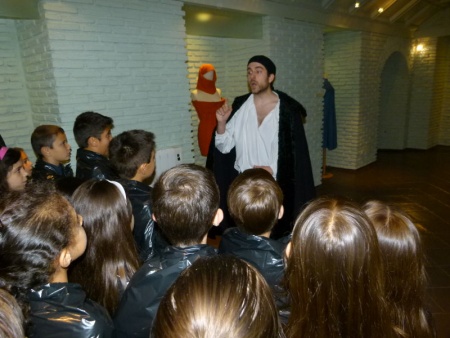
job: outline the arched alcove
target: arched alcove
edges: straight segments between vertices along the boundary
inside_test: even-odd
[[[380,107],[378,123],[377,149],[404,149],[406,146],[408,109],[408,99],[409,73],[406,58],[399,52],[394,52],[389,56],[384,65],[381,75],[380,102]]]

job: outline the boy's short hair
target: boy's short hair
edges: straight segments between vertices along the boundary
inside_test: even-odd
[[[112,165],[121,178],[130,179],[135,176],[140,165],[150,162],[155,148],[154,134],[144,130],[132,130],[123,132],[112,139],[109,146],[109,158]]]
[[[102,132],[107,128],[113,129],[114,126],[112,118],[102,115],[96,112],[91,111],[87,111],[78,115],[75,121],[73,129],[74,136],[77,143],[80,148],[88,148],[88,140],[90,137],[94,137],[100,140]]]
[[[52,148],[53,143],[57,135],[60,133],[66,134],[65,133],[64,129],[58,126],[54,125],[43,125],[36,127],[31,136],[31,144],[34,152],[39,159],[43,157],[41,150],[42,147],[47,147]]]
[[[281,189],[273,177],[265,170],[261,168],[253,168],[245,171],[234,180],[229,188],[227,200],[229,211],[231,216],[240,230],[246,233],[254,235],[260,235],[271,230],[278,220],[279,213],[283,203],[283,194]]]
[[[194,164],[183,164],[168,170],[162,174],[156,183],[153,190],[153,211],[158,225],[171,244],[175,246],[199,244],[212,226],[215,215],[219,207],[219,190],[214,178],[212,172],[205,168]]]

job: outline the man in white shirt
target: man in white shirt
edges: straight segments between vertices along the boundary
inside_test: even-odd
[[[307,143],[302,120],[306,116],[306,112],[302,105],[286,94],[273,89],[276,72],[276,66],[270,59],[262,55],[257,55],[250,59],[247,66],[247,82],[252,93],[236,98],[231,108],[227,102],[216,112],[217,126],[214,141],[215,149],[211,146],[209,157],[213,156],[213,167],[221,192],[221,197],[224,198],[229,185],[236,175],[249,168],[260,167],[265,169],[274,176],[284,193],[284,199],[285,215],[273,232],[273,237],[279,237],[289,232],[292,228],[292,222],[305,204],[315,197],[315,190]]]

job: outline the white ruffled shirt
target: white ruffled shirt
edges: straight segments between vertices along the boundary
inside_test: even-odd
[[[234,167],[240,173],[255,166],[270,166],[275,178],[277,173],[278,147],[279,113],[279,100],[274,108],[264,119],[259,127],[258,122],[256,109],[254,102],[253,94],[251,94],[247,100],[227,123],[225,133],[215,135],[215,145],[218,150],[223,153],[229,153],[233,147],[236,147],[236,159]]]

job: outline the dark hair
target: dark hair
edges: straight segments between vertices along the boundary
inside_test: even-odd
[[[364,210],[373,224],[377,233],[385,272],[386,299],[388,303],[392,321],[398,328],[401,336],[412,337],[432,337],[434,330],[429,320],[429,316],[424,308],[427,281],[424,260],[424,254],[419,233],[415,225],[402,210],[392,205],[385,204],[379,201],[369,201],[364,206]]]
[[[14,164],[18,162],[21,158],[21,152],[13,148],[8,148],[4,156],[0,161],[0,192],[3,193],[9,191],[9,186],[7,180],[7,175],[11,170]]]
[[[203,238],[211,227],[216,213],[219,207],[219,190],[214,178],[212,172],[205,168],[194,164],[183,164],[168,170],[162,174],[156,183],[153,190],[153,211],[158,225],[172,245],[192,245],[200,243]]]
[[[35,183],[25,188],[25,192],[9,194],[7,203],[0,215],[0,285],[14,295],[23,309],[25,316],[28,312],[28,305],[26,297],[26,293],[30,288],[43,285],[49,282],[56,269],[54,262],[62,250],[71,244],[74,234],[73,230],[77,223],[77,218],[74,210],[66,199],[55,191],[53,185],[41,183]]]
[[[245,171],[234,180],[229,188],[227,201],[230,214],[238,227],[244,232],[255,235],[260,235],[271,230],[278,220],[279,213],[283,202],[283,194],[281,189],[273,177],[265,170],[261,168],[253,168]]]
[[[88,111],[78,115],[75,121],[73,129],[74,136],[77,143],[80,148],[88,148],[88,138],[93,137],[100,139],[102,134],[107,128],[112,129],[114,128],[113,119],[111,118],[92,111]]]
[[[153,338],[201,337],[206,338],[226,337],[241,338],[273,338],[284,337],[270,288],[259,272],[249,264],[237,258],[230,256],[214,256],[206,258],[201,258],[194,262],[191,267],[183,271],[174,284],[170,287],[159,305],[153,328]]]
[[[70,177],[63,177],[55,181],[54,183],[57,191],[61,194],[67,199],[71,202],[72,200],[72,196],[75,191],[80,185],[86,181],[87,180],[76,177],[73,177],[69,176]]]
[[[54,125],[43,125],[36,127],[31,136],[31,144],[34,152],[39,159],[43,157],[41,150],[42,147],[47,147],[52,148],[54,142],[57,135],[61,133],[65,134],[64,129],[58,126]]]
[[[105,180],[100,181],[92,179],[80,185],[72,196],[72,202],[77,213],[83,217],[83,225],[86,232],[88,242],[85,254],[72,265],[70,272],[71,280],[82,285],[88,297],[104,306],[111,315],[115,312],[122,292],[131,277],[139,266],[138,256],[131,230],[132,214],[131,204],[121,192],[117,186]],[[120,276],[120,284],[117,277]]]
[[[388,320],[384,299],[383,272],[376,233],[371,223],[360,207],[348,201],[328,198],[320,198],[310,203],[296,220],[292,236],[290,253],[285,274],[285,283],[291,299],[291,313],[286,330],[288,337],[390,337],[393,333],[393,328]]]
[[[112,165],[116,171],[122,178],[129,179],[135,176],[139,166],[145,163],[149,163],[151,161],[152,155],[155,150],[154,134],[144,130],[131,130],[123,132],[112,139],[109,146],[109,158]]]
[[[9,292],[5,290],[0,288],[0,337],[5,338],[22,338],[25,336],[24,329],[24,319],[22,311],[20,307],[15,299]]]

